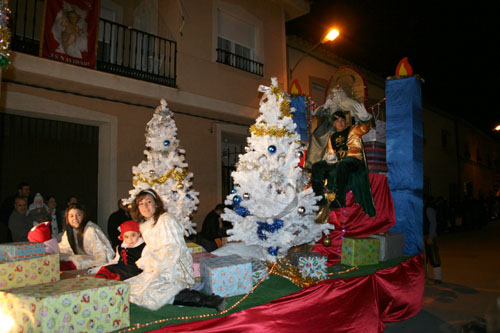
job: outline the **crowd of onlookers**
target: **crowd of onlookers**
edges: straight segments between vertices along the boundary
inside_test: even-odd
[[[27,235],[31,228],[42,222],[48,221],[51,222],[51,233],[54,238],[60,239],[63,229],[64,216],[66,207],[70,204],[78,202],[78,198],[72,195],[68,197],[63,205],[58,206],[57,200],[54,195],[50,195],[43,197],[41,193],[32,194],[30,184],[21,181],[18,185],[15,193],[3,199],[0,208],[0,243],[9,242],[27,241]]]
[[[66,208],[73,204],[78,204],[79,200],[76,196],[72,195],[67,198],[64,204],[58,205],[55,195],[50,195],[44,198],[41,193],[32,194],[30,184],[24,182],[20,182],[17,187],[16,193],[7,197],[2,201],[0,209],[0,243],[11,242],[28,241],[27,236],[29,231],[35,226],[43,222],[50,221],[51,237],[60,241],[65,227],[65,216]],[[220,215],[224,208],[224,204],[219,204],[215,209],[208,213],[204,221],[201,231],[194,240],[202,245],[206,250],[210,252],[218,248],[217,240],[227,236],[226,231],[232,225],[228,222],[220,222]],[[117,210],[109,215],[107,226],[107,236],[114,250],[122,242],[119,240],[120,232],[118,228],[124,221],[134,219],[129,210],[128,206],[123,204],[122,200],[119,200]]]
[[[431,197],[428,198],[436,212],[437,230],[438,233],[450,232],[454,231],[478,229],[486,225],[490,221],[495,220],[500,218],[500,197],[493,195],[486,198],[483,197],[475,198],[467,194],[462,200],[452,202],[440,197],[435,198]]]

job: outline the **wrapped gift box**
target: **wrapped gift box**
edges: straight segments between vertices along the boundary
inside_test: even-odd
[[[193,263],[193,273],[195,278],[200,278],[201,274],[200,269],[200,263],[202,259],[208,258],[212,258],[216,257],[216,256],[208,252],[199,252],[197,253],[192,253]]]
[[[201,276],[204,283],[203,290],[209,294],[214,294],[225,297],[245,294],[250,291],[253,285],[252,282],[252,264],[250,260],[241,257],[237,255],[230,255],[212,258],[202,259],[201,262]]]
[[[307,255],[299,257],[297,266],[300,273],[303,277],[307,277],[321,279],[326,279],[327,275],[327,257],[323,255],[318,256],[314,255],[309,255],[313,253],[313,251]]]
[[[263,277],[267,275],[268,271],[269,270],[267,266],[264,262],[257,260],[253,260],[251,261],[252,265],[252,277],[253,285],[256,285]],[[267,276],[266,279],[269,279],[269,276]]]
[[[341,263],[346,265],[355,266],[377,264],[379,256],[380,240],[375,238],[350,238],[344,237],[342,242],[342,246]]]
[[[60,273],[59,254],[51,254],[40,257],[22,260],[5,262],[0,262],[0,290],[21,287],[29,285],[34,285],[42,283],[53,282],[60,280]]]
[[[0,262],[11,261],[15,261],[32,258],[39,257],[45,255],[45,247],[44,243],[38,242],[16,242],[12,243],[8,243],[0,244]]]
[[[191,253],[195,253],[206,252],[204,248],[201,246],[195,243],[191,242],[187,242],[186,244]]]
[[[392,232],[387,232],[369,236],[372,238],[380,239],[379,261],[384,261],[392,259],[401,257],[404,255],[404,251],[405,237],[404,233]]]
[[[0,311],[14,320],[14,326],[10,331],[15,332],[110,332],[130,325],[129,312],[129,287],[125,282],[100,279],[89,277],[82,277],[78,278],[61,280],[53,283],[46,283],[38,285],[12,289],[0,292]]]
[[[292,265],[297,266],[299,262],[299,258],[306,256],[307,257],[315,257],[320,258],[325,256],[321,254],[316,252],[293,252],[289,254]]]
[[[366,161],[370,172],[379,173],[387,173],[388,169],[386,161],[386,143],[375,142],[365,142],[364,146]]]

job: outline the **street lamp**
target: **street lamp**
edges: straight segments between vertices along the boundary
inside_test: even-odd
[[[493,129],[496,131],[500,131],[500,125],[498,125]]]
[[[311,54],[311,52],[315,50],[318,46],[327,42],[332,41],[338,37],[340,33],[337,29],[331,29],[324,35],[323,35],[319,42],[316,44],[308,51],[300,57],[293,67],[291,67],[290,72],[290,81],[292,81],[292,76],[294,71],[302,60],[307,56]]]

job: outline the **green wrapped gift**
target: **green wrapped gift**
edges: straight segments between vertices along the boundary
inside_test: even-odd
[[[57,253],[15,261],[0,262],[0,290],[22,287],[28,285],[35,285],[43,283],[54,282],[60,280],[60,271],[59,254]]]
[[[18,332],[109,332],[130,326],[129,309],[129,286],[125,282],[108,280],[91,277],[80,277],[72,279],[66,279],[55,282],[11,289],[0,292],[0,312],[12,319],[14,325],[7,331]]]
[[[341,264],[356,266],[378,264],[379,256],[380,240],[373,238],[350,238],[344,237],[342,243]]]
[[[206,252],[204,248],[200,245],[197,244],[193,242],[187,242],[186,245],[191,253],[197,253]]]

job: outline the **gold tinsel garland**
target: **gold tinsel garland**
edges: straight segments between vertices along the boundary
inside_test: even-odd
[[[297,266],[292,265],[288,258],[284,257],[277,260],[276,266],[273,273],[277,275],[287,279],[296,285],[300,287],[307,287],[315,285],[321,281],[326,280],[324,279],[313,278],[307,277],[303,277],[299,271]],[[337,274],[337,275],[344,274],[353,270],[359,269],[355,266],[344,271],[338,272],[328,273],[327,275],[329,276]],[[270,265],[268,262],[268,266]]]
[[[279,129],[273,126],[266,128],[267,122],[262,120],[259,124],[255,124],[250,126],[250,133],[256,136],[266,136],[264,135],[272,136],[280,138],[286,136],[292,137],[296,134],[289,131],[284,128]],[[283,91],[277,87],[272,87],[271,91],[276,97],[276,99],[278,102],[280,97],[284,100],[280,103],[281,119],[285,117],[292,117],[290,110],[290,101],[285,95]]]
[[[283,128],[278,129],[276,126],[272,126],[268,128],[261,124],[255,124],[250,126],[250,133],[256,136],[265,136],[263,135],[274,136],[280,138],[286,136],[284,135],[291,137],[295,135],[295,133],[293,133]]]
[[[176,169],[173,169],[169,171],[162,176],[158,178],[149,180],[147,177],[141,176],[141,173],[136,174],[133,178],[133,185],[135,186],[140,182],[144,182],[152,186],[155,184],[160,184],[160,185],[164,183],[170,178],[172,178],[178,182],[178,185],[182,185],[181,182],[186,178],[188,174],[188,170],[184,167],[181,172]]]
[[[277,260],[275,269],[274,270],[274,274],[282,277],[287,279],[296,285],[300,287],[308,287],[317,284],[320,280],[316,278],[307,277],[303,277],[300,273],[297,266],[292,265],[288,258],[284,257],[286,258],[281,258]]]
[[[281,96],[283,100],[280,105],[280,109],[282,118],[285,117],[291,117],[292,115],[290,111],[290,102],[282,90],[275,86],[273,86],[271,91],[276,97],[277,102]]]

